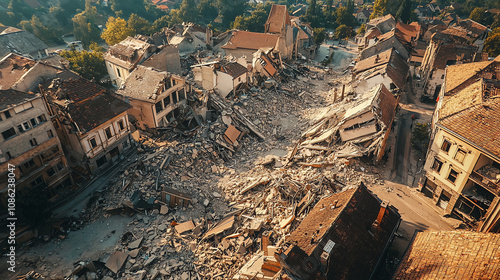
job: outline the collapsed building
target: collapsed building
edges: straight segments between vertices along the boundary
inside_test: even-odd
[[[237,62],[227,61],[215,61],[191,66],[194,76],[195,81],[203,90],[213,90],[223,98],[227,97],[231,92],[235,95],[240,91],[247,89],[249,77],[245,60]]]

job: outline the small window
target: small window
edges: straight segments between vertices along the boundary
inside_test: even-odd
[[[57,171],[58,172],[64,169],[64,167],[62,163],[60,162],[58,163],[57,163],[55,167]]]
[[[432,168],[434,170],[438,173],[439,173],[442,167],[443,164],[444,163],[436,158],[434,161]]]
[[[31,182],[30,181],[30,185],[33,187],[36,187],[44,183],[44,181],[42,177],[41,176],[37,178]]]
[[[33,118],[29,120],[31,121],[30,122],[32,126],[32,127],[36,127],[38,124],[37,120],[35,119],[37,118]]]
[[[184,88],[182,89],[178,92],[179,100],[183,100],[186,99],[185,89]]]
[[[462,164],[464,160],[466,153],[465,151],[459,148],[454,158],[456,161]]]
[[[34,166],[35,166],[34,160],[32,159],[29,160],[22,165],[22,169],[25,170],[26,170]]]
[[[443,74],[441,77],[441,79],[444,79],[445,75]]]
[[[18,126],[18,130],[22,133],[30,129],[31,127],[29,122],[25,122],[19,125]]]
[[[118,123],[119,129],[122,130],[124,129],[124,121],[122,120],[121,119]]]
[[[458,172],[455,170],[451,168],[450,171],[450,172],[447,179],[451,182],[454,183],[455,183],[456,180],[458,176]]]
[[[164,106],[167,107],[171,102],[170,95],[168,96],[165,98],[164,97],[163,103],[164,101]]]
[[[178,92],[173,92],[172,94],[173,104],[177,103],[178,102],[177,93]]]
[[[155,104],[156,112],[157,113],[161,113],[159,112],[163,111],[163,106],[161,101]]]
[[[41,115],[36,118],[38,118],[38,122],[41,123],[46,122],[47,120],[47,119],[45,115]]]
[[[12,158],[12,156],[10,152],[6,152],[6,154],[7,160],[13,159]]]
[[[105,133],[107,138],[108,139],[112,138],[113,134],[112,136],[111,128],[109,127],[105,129]]]
[[[3,135],[4,140],[7,140],[16,135],[15,129],[12,127],[10,128],[9,129],[2,132],[2,137]]]
[[[4,113],[7,120],[8,119],[12,117],[9,111],[5,111]]]
[[[56,174],[56,172],[52,166],[51,168],[49,168],[46,172],[49,177],[51,177]]]
[[[90,139],[89,142],[92,149],[96,148],[97,146],[96,138],[94,137]]]
[[[48,130],[47,133],[49,138],[53,138],[54,136],[53,131],[52,130]]]
[[[117,68],[117,71],[118,77],[121,77],[121,73],[119,68]]]
[[[36,138],[34,138],[30,140],[31,147],[32,145],[33,147],[38,145]]]
[[[441,150],[445,151],[447,153],[449,152],[451,145],[451,144],[448,140],[444,140],[442,146],[441,145]]]

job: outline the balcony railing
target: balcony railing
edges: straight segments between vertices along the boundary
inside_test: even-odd
[[[488,190],[496,195],[500,195],[500,185],[497,184],[490,180],[489,178],[485,177],[477,172],[476,171],[472,171],[470,177],[469,177],[472,181]]]

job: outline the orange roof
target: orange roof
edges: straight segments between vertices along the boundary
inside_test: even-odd
[[[455,65],[451,65],[446,68],[446,79],[445,77],[446,93],[454,89],[459,86],[473,76],[478,72],[482,70],[492,63],[489,61],[480,62],[470,63]]]
[[[406,24],[401,22],[398,22],[396,26],[396,30],[397,29],[406,35],[413,38],[417,38],[419,33],[419,26],[411,25]]]
[[[260,33],[245,31],[235,30],[231,38],[222,48],[225,49],[244,49],[257,50],[261,48],[275,47],[277,43],[279,36],[275,34],[270,34]]]
[[[492,233],[485,233],[462,231],[446,231],[438,232],[426,231],[417,233],[413,241],[404,256],[399,266],[392,279],[399,280],[405,279],[409,280],[418,279],[498,279],[500,263],[500,235]]]
[[[265,24],[266,30],[266,32],[275,33],[280,33],[282,28],[283,27],[291,24],[290,20],[290,16],[288,12],[287,7],[286,5],[279,5],[273,4],[270,11],[268,18]]]

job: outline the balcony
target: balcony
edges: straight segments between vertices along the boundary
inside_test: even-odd
[[[486,176],[479,173],[481,171],[477,170],[479,171],[472,171],[470,176],[469,179],[484,188],[496,195],[500,195],[500,185],[496,183],[493,179],[486,177]]]

